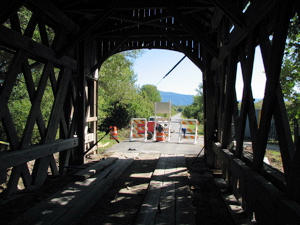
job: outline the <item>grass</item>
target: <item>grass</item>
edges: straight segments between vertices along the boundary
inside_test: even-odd
[[[204,125],[202,124],[198,124],[198,133],[197,131],[198,135],[204,135]],[[195,125],[188,125],[187,128],[189,128],[193,130],[195,130]]]
[[[105,136],[100,142],[102,145],[106,145],[103,147],[98,147],[97,153],[100,154],[104,152],[104,151],[112,146],[118,142],[114,141],[116,140],[110,139],[110,135],[109,134]],[[130,129],[131,128],[123,128],[125,129],[118,130],[118,140],[121,141],[128,138],[129,137]],[[98,140],[104,136],[105,134],[105,132],[98,132]]]
[[[283,168],[281,155],[280,151],[267,149],[266,152],[266,156],[268,159],[272,167],[277,168],[279,170],[283,172]]]

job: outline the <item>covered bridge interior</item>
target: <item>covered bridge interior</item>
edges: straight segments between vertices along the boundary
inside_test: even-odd
[[[68,166],[84,164],[83,153],[86,149],[86,142],[93,144],[97,141],[97,103],[98,69],[107,58],[118,52],[135,49],[164,49],[175,50],[183,53],[200,68],[203,74],[205,137],[205,153],[206,163],[213,168],[221,168],[228,182],[243,201],[243,206],[250,212],[257,211],[261,224],[300,224],[300,144],[293,141],[291,133],[279,80],[282,62],[290,19],[299,11],[299,2],[295,0],[201,0],[173,1],[151,0],[147,1],[135,0],[120,1],[76,0],[1,0],[0,5],[0,48],[2,53],[11,54],[11,59],[8,65],[0,69],[0,77],[3,81],[0,87],[0,118],[11,149],[0,152],[0,182],[9,182],[4,194],[9,195],[17,191],[18,180],[22,179],[26,189],[31,190],[44,184],[50,167],[52,174],[63,174]],[[23,73],[31,105],[23,134],[18,136],[9,108],[9,99],[19,73]],[[256,119],[251,86],[255,47],[260,47],[266,75],[266,83],[260,121]],[[268,134],[272,117],[274,117],[284,172],[266,166],[263,161],[266,150]],[[46,83],[50,79],[54,99],[48,123],[45,122],[40,109]],[[235,86],[238,62],[241,66],[244,86],[240,113],[238,107]],[[243,147],[245,125],[248,116],[250,125],[253,154],[244,154]],[[32,70],[41,63],[44,67],[38,86],[33,83]],[[29,13],[29,19],[24,30],[20,24],[18,12],[25,7]],[[39,145],[32,144],[32,134],[36,123],[41,137]],[[27,162],[35,160],[33,171],[28,170]],[[59,152],[59,167],[55,164],[54,156]],[[38,27],[40,38],[36,39],[33,34]],[[6,172],[7,168],[13,168],[8,179]],[[234,125],[235,137],[231,130]],[[54,35],[49,34],[49,29],[53,31]],[[271,216],[274,223],[270,223]]]

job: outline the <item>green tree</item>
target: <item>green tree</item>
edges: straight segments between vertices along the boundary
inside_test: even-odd
[[[8,105],[11,116],[13,120],[16,131],[19,138],[22,136],[26,124],[27,118],[31,108],[31,102],[30,102],[26,84],[24,77],[21,72],[17,77],[15,85],[9,98]],[[6,78],[9,67],[15,54],[15,50],[7,48],[2,48],[0,51],[0,87],[3,85]],[[51,111],[53,100],[53,95],[50,83],[49,81],[44,93],[42,102],[41,106],[41,110],[46,126],[48,121]],[[30,65],[32,77],[35,87],[37,88],[44,66],[43,64],[33,60],[29,59],[28,64]],[[31,11],[24,7],[21,7],[18,12],[18,18],[20,22],[20,28],[23,35],[32,15]],[[33,130],[32,138],[31,140],[32,144],[38,143],[41,139],[37,126],[35,126]],[[55,35],[54,31],[50,27],[46,26],[46,30],[48,37],[49,44],[51,44]],[[34,30],[32,39],[37,42],[41,42],[38,25]],[[4,128],[0,121],[0,140],[4,140],[7,141],[7,137]],[[9,19],[3,24],[8,28],[12,28]]]
[[[161,100],[160,92],[158,91],[156,86],[148,84],[147,85],[143,85],[141,88],[141,94],[146,98],[147,98],[152,102],[160,102]]]
[[[131,117],[144,117],[146,118],[153,114],[153,104],[149,99],[144,97],[136,86],[136,77],[132,69],[133,61],[140,53],[136,51],[130,51],[113,55],[105,61],[101,67],[99,77],[99,99],[98,106],[99,128],[102,130],[106,130],[111,125],[115,125],[120,128],[122,128],[128,124]]]
[[[194,97],[193,103],[191,105],[187,106],[183,109],[183,115],[188,118],[193,118],[198,119],[199,122],[203,122],[203,89],[202,84],[200,84],[197,90],[197,94]]]
[[[296,14],[291,20],[291,21],[288,33],[288,37],[286,45],[284,58],[283,61],[280,80],[283,92],[289,119],[291,124],[294,122],[299,121],[300,117],[300,20],[299,15]]]

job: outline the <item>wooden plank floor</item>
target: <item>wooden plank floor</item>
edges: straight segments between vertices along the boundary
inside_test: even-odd
[[[184,157],[179,155],[162,155],[155,170],[148,189],[148,192],[142,205],[135,224],[139,225],[146,224],[195,224],[191,200],[188,189],[188,182],[183,182],[187,177],[187,169],[184,165]]]
[[[204,164],[202,159],[199,165],[194,164],[195,156],[179,154],[141,153],[114,153],[111,157],[79,172],[74,177],[78,180],[67,186],[46,200],[29,209],[10,224],[45,224],[49,225],[64,224],[82,225],[95,224],[164,224],[225,224],[232,225],[232,220],[218,193],[212,176],[207,174],[209,170]],[[198,169],[191,171],[191,165]],[[202,206],[206,208],[202,210]]]

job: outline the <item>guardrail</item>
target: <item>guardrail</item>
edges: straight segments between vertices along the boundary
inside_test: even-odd
[[[131,119],[130,134],[130,141],[134,141],[132,140],[135,139],[144,138],[145,143],[147,140],[147,119],[145,118],[133,118]]]
[[[197,142],[198,127],[198,123],[197,119],[182,119],[180,125],[179,135],[178,140],[179,143],[182,143],[182,140],[185,139],[190,139],[194,140],[194,144],[198,143]],[[193,128],[186,127],[189,125],[195,125],[195,127]]]
[[[17,150],[13,150],[5,151],[0,153],[0,169],[5,169],[9,167],[17,166],[32,160],[40,158],[59,152],[79,146],[78,145],[78,138],[73,137],[75,138],[71,138],[63,140],[58,140],[51,143],[49,143],[41,145],[31,146],[30,148]]]
[[[216,157],[218,166],[221,168],[223,176],[227,184],[233,192],[233,194],[240,203],[250,219],[254,216],[256,221],[260,224],[274,224],[278,225],[285,224],[300,224],[300,204],[297,202],[290,199],[286,192],[286,188],[284,184],[285,183],[283,174],[280,175],[277,170],[264,163],[265,170],[257,172],[251,168],[252,161],[252,157],[248,155],[244,155],[241,159],[237,158],[229,149],[222,149],[220,143],[214,143],[212,149]]]

